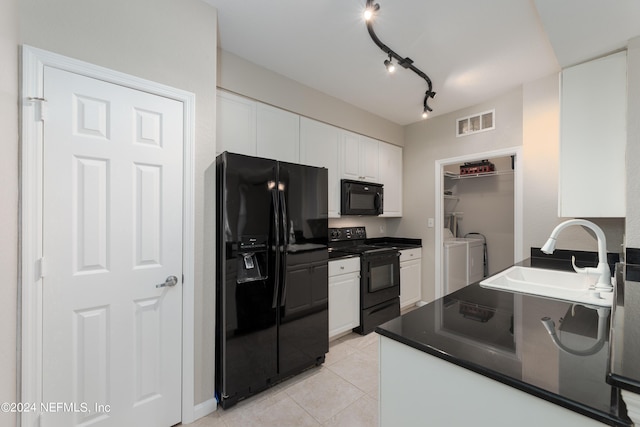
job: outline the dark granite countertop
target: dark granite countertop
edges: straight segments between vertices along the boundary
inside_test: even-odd
[[[366,244],[383,247],[394,247],[400,250],[407,249],[422,248],[421,239],[386,237],[381,237],[377,238],[365,239]],[[348,254],[344,252],[329,250],[329,259],[332,260],[354,257],[360,256],[356,254]]]
[[[620,395],[619,389],[606,382],[609,371],[609,333],[597,338],[599,322],[606,322],[606,332],[611,318],[609,308],[586,307],[559,300],[483,288],[478,284],[473,284],[379,326],[376,330],[379,334],[531,394],[609,425],[632,426],[624,410],[619,410]],[[555,323],[559,340],[570,352],[562,350],[553,341],[540,320],[544,317],[550,317]],[[594,354],[584,355],[570,354],[572,350],[585,352]],[[528,259],[519,265],[531,265]]]
[[[634,279],[640,279],[640,266],[632,265],[627,265],[625,270],[621,264],[616,272],[616,299],[613,312],[611,343],[611,370],[607,381],[613,385],[632,392],[640,394],[640,282]]]

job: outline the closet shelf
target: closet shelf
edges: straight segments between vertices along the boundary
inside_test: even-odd
[[[452,179],[461,179],[476,178],[489,176],[506,175],[512,174],[515,172],[512,170],[501,170],[499,171],[495,171],[480,173],[470,174],[466,174],[462,175],[450,172],[444,172],[444,177]]]
[[[456,196],[444,194],[444,196],[443,194],[444,199],[454,200],[458,200],[460,199]]]

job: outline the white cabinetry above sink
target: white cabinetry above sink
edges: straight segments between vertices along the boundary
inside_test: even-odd
[[[626,52],[620,52],[612,55],[567,68],[561,72],[561,85],[559,207],[559,217],[624,217],[626,209],[625,204],[625,168],[627,89]]]

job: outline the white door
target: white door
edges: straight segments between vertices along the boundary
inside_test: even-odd
[[[43,320],[42,401],[64,404],[42,414],[42,426],[94,425],[99,426],[171,426],[181,420],[182,231],[183,106],[181,102],[45,66],[44,85],[47,113],[44,123],[43,244],[44,269],[42,310]],[[177,279],[174,286],[155,287],[172,275]]]

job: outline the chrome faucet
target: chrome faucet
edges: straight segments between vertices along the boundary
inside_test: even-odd
[[[580,225],[591,229],[596,234],[598,245],[598,263],[596,268],[591,267],[581,268],[576,266],[575,261],[575,256],[572,256],[572,264],[574,269],[577,273],[588,274],[597,274],[598,278],[595,285],[595,291],[600,292],[611,292],[613,288],[611,281],[610,269],[607,262],[606,243],[606,238],[602,229],[595,224],[589,221],[581,219],[572,219],[564,222],[555,227],[545,245],[541,249],[543,253],[550,254],[554,252],[556,244],[556,240],[560,232],[566,227],[574,225]]]

